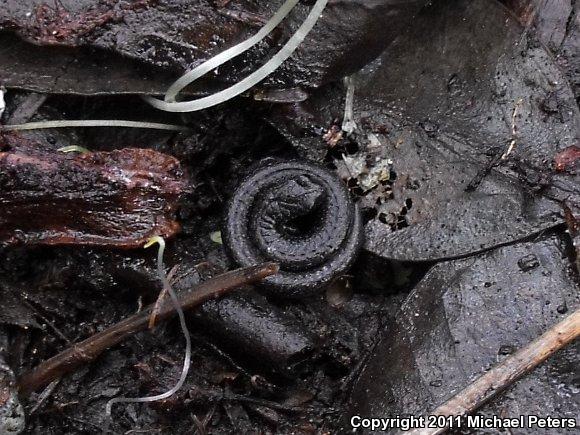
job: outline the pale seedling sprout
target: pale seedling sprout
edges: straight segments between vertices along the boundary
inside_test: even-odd
[[[157,273],[163,285],[163,289],[167,290],[170,296],[175,309],[178,315],[182,331],[186,342],[186,346],[183,367],[180,377],[176,384],[169,390],[159,395],[135,398],[121,397],[110,399],[106,406],[106,413],[109,418],[111,416],[112,406],[117,403],[141,403],[152,402],[166,399],[176,393],[183,385],[188,373],[191,360],[191,338],[187,327],[184,313],[179,303],[177,296],[170,283],[165,272],[164,267],[163,257],[165,249],[165,240],[159,236],[154,236],[143,247],[148,248],[155,244],[159,245],[157,260]]]

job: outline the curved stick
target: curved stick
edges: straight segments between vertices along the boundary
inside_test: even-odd
[[[24,374],[18,379],[18,387],[21,396],[25,396],[83,365],[96,359],[101,353],[137,332],[147,329],[153,305],[151,305],[141,311],[67,349],[53,357],[43,362],[35,368]],[[267,263],[262,265],[239,269],[225,273],[200,284],[190,292],[180,297],[179,302],[184,311],[196,307],[209,300],[218,298],[239,287],[259,281],[278,272],[278,266],[273,263]],[[163,305],[157,316],[157,322],[173,317],[176,313],[171,303]]]

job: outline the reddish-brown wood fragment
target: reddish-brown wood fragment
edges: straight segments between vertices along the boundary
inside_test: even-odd
[[[554,159],[555,169],[560,172],[572,169],[580,159],[580,147],[576,146],[571,146],[556,154]]]
[[[124,248],[138,247],[155,235],[170,237],[180,230],[175,218],[178,199],[186,185],[178,159],[147,149],[127,148],[110,152],[64,153],[14,134],[0,134],[0,244],[37,244],[54,245],[75,244],[109,246]]]

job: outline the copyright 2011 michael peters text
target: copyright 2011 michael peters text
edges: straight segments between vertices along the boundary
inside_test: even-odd
[[[516,417],[506,418],[495,416],[472,415],[464,416],[440,416],[436,415],[422,416],[403,416],[372,418],[355,415],[350,418],[350,424],[353,430],[378,431],[386,431],[396,429],[404,431],[429,428],[436,429],[440,428],[459,429],[510,429],[514,428],[529,429],[574,429],[578,427],[578,421],[572,417],[564,417],[529,415],[523,415]]]

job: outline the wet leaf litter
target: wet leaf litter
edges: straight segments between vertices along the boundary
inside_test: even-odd
[[[577,81],[575,77],[577,5],[550,7],[550,2],[454,2],[373,2],[371,6],[355,1],[331,2],[293,56],[263,82],[230,102],[195,113],[175,115],[154,110],[136,95],[163,95],[177,77],[257,32],[283,3],[146,1],[60,2],[4,2],[0,18],[0,85],[6,87],[3,124],[53,120],[119,119],[187,127],[182,133],[107,126],[0,132],[2,203],[11,207],[0,210],[0,292],[5,303],[0,311],[0,354],[7,369],[2,386],[12,399],[4,404],[14,418],[4,421],[15,434],[26,424],[26,433],[52,433],[66,425],[71,433],[95,433],[107,425],[115,433],[141,429],[161,433],[302,432],[341,431],[352,412],[425,413],[449,399],[454,392],[578,308],[577,272],[574,268],[578,209],[577,154],[579,121]],[[357,263],[326,291],[298,300],[268,293],[263,287],[245,287],[186,314],[192,341],[191,369],[182,388],[171,397],[146,405],[116,405],[110,420],[105,414],[105,403],[116,397],[152,396],[169,390],[180,377],[184,348],[177,321],[159,322],[153,330],[135,333],[91,362],[18,400],[18,378],[47,360],[157,302],[162,286],[156,274],[155,255],[139,248],[154,232],[168,237],[165,261],[169,279],[179,298],[234,267],[218,240],[231,195],[255,164],[270,156],[289,161],[308,158],[337,173],[361,209],[366,238]],[[572,393],[577,347],[564,349],[481,410],[487,414],[531,412],[544,405],[556,413],[575,413],[566,397]],[[182,99],[205,97],[237,83],[273,56],[304,20],[313,4],[298,4],[284,23],[258,45],[184,90]],[[308,230],[300,219],[283,225],[289,234]],[[471,326],[502,323],[502,327],[469,334]]]

